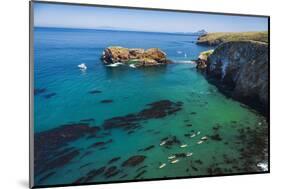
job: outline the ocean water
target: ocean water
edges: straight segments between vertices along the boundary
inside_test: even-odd
[[[72,184],[80,178],[86,177],[88,173],[101,167],[106,167],[105,170],[112,166],[118,170],[115,174],[108,176],[104,173],[99,174],[92,178],[79,183],[88,183],[144,179],[151,179],[235,174],[242,173],[260,172],[265,171],[256,165],[261,162],[267,162],[265,144],[255,143],[259,138],[266,140],[267,121],[262,115],[250,108],[221,94],[216,87],[209,83],[200,72],[197,72],[194,64],[188,62],[197,58],[200,52],[210,49],[210,47],[197,46],[195,42],[198,36],[191,36],[174,34],[116,31],[45,28],[34,28],[34,84],[35,88],[34,107],[35,139],[38,134],[48,132],[67,124],[78,124],[82,120],[91,126],[100,127],[102,131],[104,121],[114,117],[137,113],[147,108],[147,104],[163,100],[168,100],[172,102],[182,102],[181,110],[160,119],[151,119],[139,121],[140,127],[129,133],[121,128],[107,129],[108,134],[101,137],[86,138],[82,137],[69,141],[61,148],[72,147],[79,150],[79,155],[72,157],[66,162],[61,162],[55,166],[35,174],[35,185]],[[106,67],[100,59],[104,48],[114,45],[132,48],[147,48],[158,47],[167,53],[168,58],[176,63],[161,67],[136,69],[122,65],[115,67]],[[130,167],[122,166],[123,162],[135,155],[145,156],[144,161],[135,166]],[[170,146],[160,145],[165,137],[176,137],[179,142]],[[192,152],[191,157],[176,157],[178,162],[173,163],[167,158],[171,155]],[[92,143],[112,140],[102,148],[88,148]],[[76,66],[82,63],[86,64],[87,70],[82,71]],[[108,161],[116,157],[121,158],[109,166]],[[101,100],[111,100],[111,103],[102,103]],[[147,150],[140,150],[150,146],[154,146]],[[167,164],[163,168],[159,168],[163,163]],[[188,147],[179,147],[185,143]],[[205,135],[208,140],[201,140]],[[200,140],[205,141],[198,145]],[[194,133],[195,137],[189,137]]]

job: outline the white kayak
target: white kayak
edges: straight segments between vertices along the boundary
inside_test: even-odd
[[[183,144],[179,147],[183,148],[187,147],[187,144]]]
[[[159,166],[160,169],[166,166],[166,163],[164,163]]]
[[[194,154],[191,152],[189,152],[185,155],[188,157],[192,156]]]
[[[201,140],[207,140],[207,136],[203,136],[205,137],[201,137]]]
[[[174,155],[170,156],[169,155],[168,159],[173,159],[177,157]]]
[[[196,136],[196,134],[193,134],[189,137],[192,138]]]
[[[202,144],[204,142],[201,140],[196,143],[198,144]]]
[[[162,146],[166,144],[166,141],[162,141],[160,144],[160,146]]]
[[[177,159],[174,160],[170,162],[173,164],[174,164],[180,161]]]

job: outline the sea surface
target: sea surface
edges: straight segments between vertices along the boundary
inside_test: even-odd
[[[82,136],[63,142],[63,146],[57,146],[57,151],[70,147],[77,150],[75,154],[65,156],[63,160],[54,155],[55,162],[50,158],[51,166],[45,167],[43,171],[35,171],[35,185],[50,185],[80,183],[89,183],[151,179],[238,174],[243,173],[262,172],[267,170],[266,150],[263,143],[256,140],[266,140],[268,123],[264,117],[254,110],[223,95],[199,72],[191,62],[198,57],[201,52],[212,48],[196,45],[197,36],[177,34],[138,32],[96,30],[45,28],[34,28],[34,119],[35,141],[40,134],[49,132],[49,140],[55,143],[56,139],[52,140],[51,136],[56,135],[56,130],[67,124],[72,126],[84,124],[90,127],[100,127],[100,132],[106,134],[93,137]],[[148,48],[157,47],[167,53],[168,58],[176,63],[165,66],[149,68],[134,68],[122,65],[111,67],[105,66],[100,59],[103,51],[107,46],[121,46],[131,48]],[[132,130],[127,130],[119,127],[104,129],[104,122],[110,119],[130,115],[136,115],[150,105],[151,103],[160,102],[180,103],[180,109],[168,115],[158,118],[153,116],[149,119],[137,120],[138,127]],[[136,165],[124,166],[124,162],[134,156],[146,157]],[[89,178],[89,172],[104,167],[100,172]],[[86,71],[79,69],[78,65],[84,63],[87,67]],[[171,145],[164,144],[169,139],[174,139]],[[105,143],[91,148],[91,145],[99,142]],[[69,133],[64,133],[59,137],[64,138]],[[117,158],[113,163],[109,163],[113,158]],[[55,152],[52,148],[49,154]]]

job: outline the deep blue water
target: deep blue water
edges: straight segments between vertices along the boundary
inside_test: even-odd
[[[156,146],[149,151],[140,153],[147,156],[143,164],[147,166],[145,174],[141,178],[155,178],[210,175],[209,166],[220,166],[223,174],[243,173],[244,160],[234,161],[237,168],[233,169],[234,163],[230,165],[225,163],[225,154],[235,159],[241,158],[240,150],[245,144],[237,139],[239,129],[248,127],[251,129],[260,124],[267,125],[265,119],[256,112],[231,99],[225,97],[196,70],[194,65],[187,62],[197,58],[200,52],[210,49],[209,47],[198,46],[195,42],[198,36],[192,36],[172,34],[139,32],[113,31],[69,29],[45,28],[34,28],[34,82],[35,89],[42,89],[41,93],[36,94],[34,100],[35,133],[47,131],[68,123],[76,123],[83,119],[95,119],[89,123],[93,126],[100,126],[104,120],[117,116],[122,116],[141,111],[149,103],[164,99],[183,102],[183,109],[174,115],[159,119],[153,119],[142,123],[143,127],[133,134],[128,134],[119,129],[112,130],[111,135],[101,139],[93,139],[93,141],[82,139],[77,140],[69,145],[79,148],[82,154],[88,145],[96,141],[112,139],[113,141],[108,148],[88,156],[82,160],[77,157],[67,164],[54,170],[49,171],[56,172],[46,179],[39,181],[44,175],[35,175],[36,184],[70,184],[91,170],[106,165],[107,161],[115,157],[121,157],[122,162],[132,155],[137,154],[139,149],[152,145]],[[106,67],[100,60],[103,51],[106,47],[115,45],[131,48],[160,48],[167,53],[168,58],[176,63],[164,67],[136,69],[125,66],[113,67]],[[168,136],[177,136],[183,144],[188,144],[187,149],[176,146],[169,149],[163,149],[160,145],[161,139]],[[209,136],[213,133],[215,125],[222,125],[220,132],[223,141],[210,140],[200,145],[196,145],[202,136]],[[194,156],[186,159],[181,159],[178,163],[170,164],[167,159],[171,154],[192,151]],[[109,181],[120,180],[120,175],[107,178],[101,175],[89,182]],[[133,180],[137,173],[135,169],[122,169],[128,176],[124,180]],[[200,131],[201,135],[193,138],[185,138],[184,134],[193,131]],[[76,66],[84,62],[88,67],[87,71],[82,71]],[[94,164],[83,169],[79,169],[80,166],[89,163]],[[167,166],[159,170],[159,164],[167,162]],[[194,168],[193,162],[197,160],[203,161]],[[106,99],[114,101],[107,104],[99,102]],[[89,94],[93,90],[98,90],[102,93]],[[150,134],[147,130],[154,130],[158,133]],[[186,119],[192,126],[186,128]]]

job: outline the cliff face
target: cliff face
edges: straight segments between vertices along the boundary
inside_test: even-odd
[[[256,106],[266,111],[267,113],[268,101],[268,76],[269,78],[268,71],[269,67],[268,56],[268,44],[266,43],[250,41],[236,41],[232,42],[227,42],[220,45],[216,48],[212,54],[208,57],[206,70],[207,76],[216,79],[220,85],[225,85],[231,88],[231,96],[234,98],[244,102],[248,104]]]

